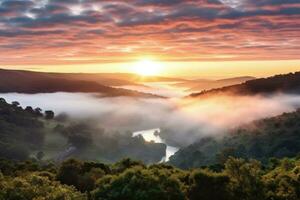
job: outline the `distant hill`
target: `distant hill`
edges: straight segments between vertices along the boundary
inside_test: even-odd
[[[142,77],[136,74],[124,73],[51,73],[35,72],[31,72],[31,73],[47,75],[47,77],[52,78],[60,78],[72,80],[80,80],[97,82],[97,83],[108,86],[122,86],[137,85],[142,86],[143,81],[144,82],[173,82],[184,81],[184,79],[174,78],[168,77],[152,76]]]
[[[175,155],[170,158],[170,163],[181,168],[188,168],[199,167],[204,165],[223,164],[229,156],[247,158],[252,158],[257,159],[263,162],[267,162],[270,158],[274,157],[278,158],[289,157],[300,155],[300,109],[291,113],[285,113],[279,116],[256,121],[247,125],[242,126],[225,134],[227,136],[221,138],[207,137],[201,139],[189,146],[181,149]]]
[[[245,95],[266,94],[281,92],[284,93],[299,94],[300,92],[300,72],[294,72],[296,73],[292,73],[283,75],[278,75],[267,78],[263,78],[252,80],[247,81],[244,83],[239,84],[206,91],[191,94],[190,97],[198,97],[202,96],[213,95],[223,93],[228,93]]]
[[[248,76],[245,76],[241,77],[237,77],[224,79],[214,80],[202,79],[194,80],[190,80],[182,82],[175,84],[175,86],[183,87],[188,88],[187,91],[194,92],[200,92],[204,90],[209,90],[222,87],[238,84],[243,83],[247,81],[255,79],[255,77]]]
[[[95,82],[102,85],[109,86],[119,86],[138,85],[142,85],[142,82],[173,82],[186,81],[185,79],[175,78],[170,77],[150,76],[141,77],[140,75],[129,73],[63,73],[41,72],[32,71],[18,70],[14,70],[0,69],[0,75],[5,72],[16,73],[23,76],[28,77],[58,78],[72,80],[90,81]]]
[[[78,77],[82,78],[82,75],[86,77],[95,76],[96,78],[103,79],[107,79],[107,78],[120,80],[130,82],[134,84],[137,84],[145,82],[175,82],[186,81],[186,79],[170,77],[156,76],[141,76],[136,74],[128,73],[103,73],[89,74],[91,73],[85,74],[87,73],[78,74],[74,73],[76,74],[65,74],[65,75],[73,77],[76,76],[80,76]],[[131,85],[129,84],[128,84],[126,85]]]
[[[158,96],[150,94],[124,89],[115,88],[108,86],[100,84],[101,80],[95,81],[81,80],[77,78],[72,79],[72,76],[78,76],[80,75],[75,75],[48,73],[26,71],[16,70],[8,70],[0,69],[0,93],[16,92],[21,93],[41,93],[64,92],[89,92],[100,93],[104,96],[123,96],[146,97],[158,97]],[[90,80],[94,79],[96,77],[91,76]]]

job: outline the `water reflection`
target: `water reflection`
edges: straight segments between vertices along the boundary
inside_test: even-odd
[[[166,152],[165,158],[164,156],[161,161],[161,162],[165,162],[169,161],[169,158],[176,153],[179,149],[179,148],[173,146],[169,146],[159,135],[160,129],[158,128],[159,129],[154,129],[146,130],[142,131],[134,132],[132,136],[135,137],[140,135],[146,140],[144,141],[158,143],[163,143],[167,145]]]

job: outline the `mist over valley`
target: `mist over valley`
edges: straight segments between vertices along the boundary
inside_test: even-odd
[[[18,101],[22,107],[30,106],[34,108],[41,108],[44,110],[52,110],[59,119],[62,115],[69,121],[74,124],[83,123],[95,131],[92,135],[92,140],[94,144],[102,145],[103,141],[97,141],[97,132],[105,132],[105,134],[113,134],[115,131],[122,135],[131,135],[136,132],[150,130],[158,128],[162,131],[159,133],[160,141],[153,141],[156,143],[165,143],[167,148],[173,147],[177,150],[172,150],[170,157],[180,148],[184,148],[205,137],[214,137],[219,138],[224,137],[232,130],[238,127],[241,127],[254,121],[279,115],[285,112],[292,112],[300,107],[300,96],[296,94],[292,94],[280,92],[275,92],[254,95],[226,93],[201,97],[188,97],[182,89],[175,86],[173,82],[153,82],[146,87],[140,86],[135,86],[137,91],[140,87],[147,88],[147,92],[160,95],[168,98],[153,97],[149,98],[139,97],[128,97],[124,96],[114,97],[103,97],[102,93],[62,92],[29,94],[19,93],[2,93],[1,96],[8,102]],[[161,159],[171,152],[167,151],[161,155]],[[102,160],[95,155],[88,158]],[[145,143],[152,141],[148,139]]]

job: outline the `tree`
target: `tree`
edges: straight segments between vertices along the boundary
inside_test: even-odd
[[[220,164],[224,164],[230,157],[237,157],[237,150],[234,148],[226,148],[222,150],[221,149],[220,153],[219,153],[216,155],[218,163]]]
[[[60,182],[64,184],[77,186],[79,183],[79,177],[82,165],[82,162],[79,161],[74,159],[70,159],[62,163],[62,164],[57,174],[57,178]]]
[[[276,165],[276,168],[272,169],[273,170],[267,172],[262,178],[265,185],[265,191],[267,198],[266,196],[267,199],[282,200],[299,200],[300,198],[300,165],[299,161],[285,159],[278,162],[280,163]]]
[[[218,173],[213,173],[208,171],[202,170],[195,170],[190,176],[190,186],[188,192],[188,196],[189,200],[230,200],[229,182],[230,180],[228,176],[224,174]]]
[[[113,169],[115,173],[119,173],[123,172],[127,169],[129,168],[138,166],[144,168],[146,167],[142,162],[133,160],[129,158],[125,158],[120,161],[114,164]]]
[[[0,97],[0,102],[5,103],[6,103],[6,100],[5,99]]]
[[[92,144],[93,143],[92,136],[92,132],[93,134],[95,130],[92,129],[88,124],[84,123],[79,123],[77,124],[73,124],[69,126],[62,129],[61,128],[61,133],[66,137],[68,138],[68,142],[72,145],[79,149],[83,149]]]
[[[49,120],[49,119],[53,119],[54,117],[54,112],[50,110],[46,110],[48,111],[45,111],[45,118]]]
[[[13,101],[11,104],[15,107],[19,107],[20,105],[20,103],[16,101]]]
[[[34,111],[36,115],[37,116],[42,117],[43,115],[42,113],[42,109],[38,107],[34,109]]]
[[[184,194],[181,190],[181,186],[180,182],[176,179],[171,177],[162,170],[150,170],[138,168],[133,168],[127,170],[119,175],[113,176],[109,175],[99,180],[97,189],[93,191],[92,196],[92,200],[103,200],[101,199],[110,200],[174,200],[184,200],[185,198]]]
[[[229,176],[231,184],[231,188],[233,192],[234,199],[241,200],[239,199],[248,200],[259,200],[264,199],[264,186],[261,179],[262,175],[261,165],[258,161],[252,160],[247,162],[243,159],[238,159],[230,157],[225,164],[225,173]]]
[[[34,173],[30,173],[22,176],[23,177],[6,178],[0,175],[0,199],[7,200],[28,200],[32,199],[65,200],[70,200],[68,199],[77,200],[87,200],[86,195],[81,193],[77,191],[72,187],[60,184],[59,182],[53,181],[48,179],[48,177],[42,176]]]
[[[34,114],[34,111],[32,107],[31,106],[27,106],[25,109],[25,111],[30,112],[28,113]]]

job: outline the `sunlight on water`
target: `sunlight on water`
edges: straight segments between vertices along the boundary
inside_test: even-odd
[[[164,140],[157,134],[155,134],[160,132],[160,129],[150,129],[142,131],[134,132],[132,136],[135,137],[139,135],[144,136],[142,137],[146,140],[145,141],[149,142],[153,141],[155,143],[163,143],[167,145],[165,157],[164,156],[160,162],[165,162],[169,161],[169,158],[176,153],[179,149],[179,148],[171,146],[170,146],[166,144]]]
[[[159,134],[160,130],[161,129],[149,129],[151,130],[147,130],[135,132],[133,133],[133,137],[135,137],[139,135],[142,135],[145,141],[149,142],[153,141],[155,143],[164,143],[164,142],[160,137],[160,136],[155,134],[156,130]]]

